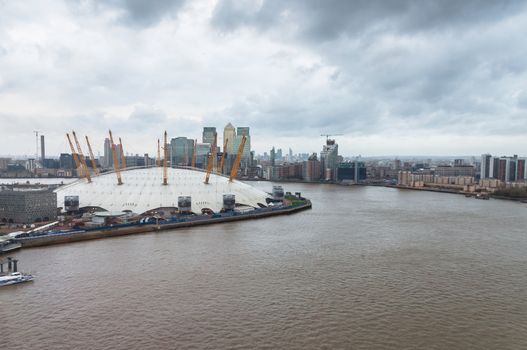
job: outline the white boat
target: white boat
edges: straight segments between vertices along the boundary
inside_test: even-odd
[[[25,282],[31,281],[35,278],[33,276],[29,274],[25,274],[18,272],[14,272],[12,273],[4,276],[0,276],[0,287]]]

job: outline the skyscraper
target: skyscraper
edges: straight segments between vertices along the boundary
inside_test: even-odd
[[[326,180],[336,180],[336,170],[338,163],[338,144],[335,143],[336,140],[328,139],[323,147],[323,149],[320,154],[321,161],[323,165],[323,170],[324,174],[323,178]]]
[[[490,178],[491,176],[491,164],[492,156],[489,154],[482,154],[481,159],[481,171],[480,178],[483,179]]]
[[[489,154],[483,154],[481,162],[481,178],[484,179],[486,178],[497,179],[504,182],[511,182],[524,181],[527,177],[527,167],[526,169],[527,158],[521,158],[516,155],[512,156],[494,157]]]
[[[242,160],[248,161],[247,160],[249,159],[251,146],[250,129],[249,127],[238,127],[237,129],[236,136],[234,144],[234,153],[238,152],[238,149],[241,143],[243,136],[246,136],[246,142],[244,148],[243,147]]]
[[[112,152],[112,148],[111,143],[109,138],[105,138],[104,145],[104,159],[103,166],[107,168],[112,166],[113,164]]]
[[[178,137],[171,139],[171,162],[172,166],[183,165],[181,166],[186,166],[190,165],[193,149],[192,144],[193,146],[193,140],[190,140],[186,137]]]
[[[207,143],[211,145],[212,146],[215,142],[215,138],[217,134],[216,129],[215,127],[204,127],[203,130],[202,139],[202,143]],[[217,145],[217,139],[216,141],[216,147]]]
[[[204,168],[207,166],[208,162],[209,155],[211,148],[211,144],[205,143],[198,143],[196,146],[196,167],[200,168]]]
[[[223,136],[223,142],[227,141],[227,147],[225,151],[229,154],[232,154],[238,150],[234,150],[234,145],[236,136],[236,132],[234,126],[230,123],[229,123],[225,126]]]

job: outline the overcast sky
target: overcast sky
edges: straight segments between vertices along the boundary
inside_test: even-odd
[[[345,134],[336,138],[343,155],[465,155],[486,153],[527,155],[527,1],[457,0],[401,0],[397,1],[355,0],[250,0],[216,1],[201,0],[17,1],[0,0],[0,154],[35,154],[34,129],[46,134],[48,155],[69,151],[64,134],[72,129],[90,136],[96,152],[101,152],[108,128],[122,138],[125,150],[132,153],[155,152],[157,139],[166,128],[170,137],[187,136],[200,139],[202,126],[215,126],[222,131],[227,123],[251,127],[252,147],[259,154],[273,147],[292,148],[295,153],[320,151],[324,133]]]

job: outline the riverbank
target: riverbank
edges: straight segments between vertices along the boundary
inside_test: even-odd
[[[91,229],[78,229],[73,231],[63,232],[51,232],[43,235],[37,236],[17,238],[15,241],[20,243],[23,248],[38,247],[43,246],[75,242],[79,241],[143,233],[161,231],[180,228],[214,224],[228,222],[256,219],[280,215],[287,215],[309,209],[312,207],[311,201],[307,200],[302,204],[293,206],[257,209],[251,212],[227,215],[213,216],[202,216],[170,222],[155,224],[127,224],[101,228]]]

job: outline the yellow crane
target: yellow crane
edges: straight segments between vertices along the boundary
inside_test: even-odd
[[[77,153],[74,148],[73,144],[71,141],[69,134],[68,133],[66,134],[69,144],[75,164],[76,168],[79,173],[79,177],[83,177],[84,175],[83,170],[80,163]],[[80,168],[80,172],[79,170]]]
[[[221,158],[219,167],[217,170],[218,175],[219,175],[224,172],[223,171],[224,163],[226,155],[226,151],[228,143],[228,139],[225,139],[224,141],[222,157]]]
[[[123,169],[127,168],[125,156],[124,154],[122,142],[120,136],[119,139],[120,145],[119,143],[121,158],[121,164]]]
[[[195,138],[193,145],[193,152],[191,165],[193,169],[194,168],[196,167],[197,149],[197,141]]]
[[[244,147],[247,139],[245,135],[244,135],[240,144],[237,155],[230,174],[229,182],[232,182],[235,177],[236,177],[239,167]]]
[[[116,152],[116,148],[113,138],[111,130],[109,130],[110,142],[111,142],[112,150],[112,157],[113,159],[114,167],[118,182],[118,185],[122,185],[123,184],[120,171],[119,164]]]
[[[164,135],[164,150],[163,169],[163,185],[168,185],[168,181],[167,176],[168,178],[167,163],[167,139],[167,133],[165,130]]]
[[[75,131],[72,131],[73,136],[76,144],[80,160],[80,162],[84,170],[85,174],[86,177],[89,183],[91,182],[91,178],[89,170],[86,163],[85,158],[82,151],[80,144],[76,135]]]
[[[160,141],[158,138],[157,143],[157,155],[156,164],[158,168],[160,165]]]
[[[99,175],[99,171],[96,164],[96,160],[95,160],[91,146],[89,140],[88,136],[87,135],[85,136],[89,152],[91,160],[92,165],[94,170],[95,175]]]
[[[216,151],[217,135],[215,134],[214,138],[214,142],[212,146],[211,152],[208,163],[206,176],[205,180],[205,184],[208,184],[209,182],[210,174],[213,168],[214,161],[216,157]]]

